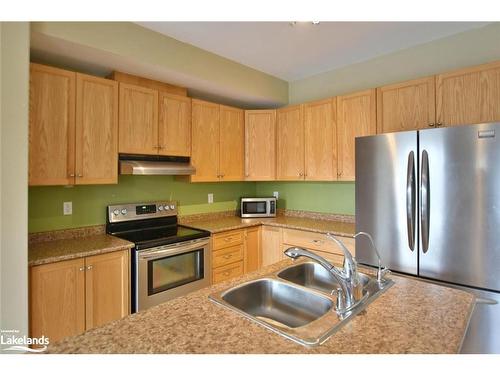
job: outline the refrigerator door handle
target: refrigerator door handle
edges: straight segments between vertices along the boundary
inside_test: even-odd
[[[430,216],[430,193],[429,170],[429,165],[428,154],[425,149],[422,153],[421,184],[420,188],[421,190],[421,228],[422,248],[423,254],[427,253],[429,245]]]
[[[411,251],[414,251],[415,243],[415,231],[416,201],[415,188],[416,188],[414,152],[412,150],[408,155],[407,174],[406,197],[407,228],[408,244]]]

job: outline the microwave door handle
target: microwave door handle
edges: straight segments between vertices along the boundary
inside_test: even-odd
[[[427,253],[429,246],[430,217],[430,198],[429,163],[428,154],[425,149],[422,153],[421,183],[420,190],[421,188],[421,226],[422,248],[423,254]]]
[[[415,174],[415,166],[414,153],[415,152],[411,151],[408,156],[407,173],[406,196],[406,205],[407,223],[407,227],[408,245],[411,251],[414,251],[415,243],[415,220],[416,210],[415,203],[416,205],[415,192],[416,185]]]

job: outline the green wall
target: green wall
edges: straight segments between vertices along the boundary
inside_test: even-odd
[[[120,176],[118,185],[96,185],[65,187],[29,187],[28,203],[29,207],[29,232],[36,232],[101,224],[105,223],[105,207],[110,204],[172,199],[179,202],[179,208],[180,214],[187,214],[223,211],[236,209],[240,196],[254,196],[256,192],[255,182],[199,183],[192,184],[182,181],[178,181],[172,176]],[[73,201],[73,215],[63,215],[63,205],[65,201]],[[214,193],[214,204],[207,204],[207,193]]]
[[[285,208],[295,210],[315,211],[325,213],[354,214],[354,183],[348,182],[258,182],[256,188],[256,192],[258,196],[272,196],[273,192],[278,191],[279,193],[278,208]]]

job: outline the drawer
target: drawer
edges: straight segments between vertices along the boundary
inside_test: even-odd
[[[293,245],[310,249],[324,251],[328,251],[332,252],[335,246],[330,240],[328,240],[325,234],[291,229],[285,229],[283,232],[283,242],[287,244]]]
[[[212,276],[212,280],[213,284],[221,282],[243,275],[243,260],[238,262],[234,263],[217,268],[213,270]]]
[[[216,234],[213,237],[213,250],[216,250],[233,246],[243,244],[244,237],[243,230],[239,230],[237,231],[233,231]]]
[[[325,234],[291,229],[287,229],[283,231],[283,242],[287,244],[306,248],[308,249],[342,255],[341,249],[332,241],[327,238]],[[355,241],[353,238],[337,236],[346,246],[354,257],[355,253]]]
[[[243,245],[238,245],[226,248],[217,250],[212,252],[212,264],[213,268],[223,266],[238,261],[243,260],[244,254],[244,249]]]

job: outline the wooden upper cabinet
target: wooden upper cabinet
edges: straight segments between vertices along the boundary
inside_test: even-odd
[[[202,182],[219,181],[219,104],[216,104],[200,100],[192,99],[192,152],[191,161],[196,170],[196,174],[191,176],[191,181],[196,182]]]
[[[159,124],[158,128],[159,146],[159,154],[173,156],[191,156],[191,98],[177,95],[159,92]]]
[[[303,105],[295,105],[277,110],[276,130],[277,138],[277,171],[276,175],[278,180],[303,180],[305,175],[304,158],[304,117],[303,115],[304,109]]]
[[[129,249],[120,251],[92,256],[85,258],[86,276],[85,280],[86,320],[86,329],[90,329],[121,318],[129,314]]]
[[[274,180],[276,176],[276,110],[247,110],[245,113],[245,180],[257,181]]]
[[[85,329],[85,275],[84,258],[65,261],[32,267],[30,267],[30,337],[40,337],[44,334],[53,343],[66,337],[82,333]]]
[[[438,75],[436,81],[436,111],[437,122],[445,126],[500,121],[500,62],[492,63]]]
[[[240,181],[244,180],[244,111],[240,109],[226,106],[220,105],[219,152],[219,173],[221,181]]]
[[[381,87],[377,89],[377,133],[383,133],[423,129],[435,126],[435,76],[425,78]]]
[[[119,83],[119,152],[129,154],[157,154],[159,149],[158,138],[158,91],[129,84]]]
[[[305,158],[305,179],[315,181],[337,180],[337,151],[336,100],[331,98],[324,100],[308,103],[304,105]]]
[[[118,83],[114,81],[77,73],[76,93],[76,166],[75,171],[76,177],[75,184],[98,184],[117,183],[118,165]]]
[[[73,184],[75,180],[75,88],[76,73],[32,63],[30,67],[29,142],[29,185],[66,185]]]
[[[346,181],[354,181],[355,177],[355,137],[373,135],[376,133],[376,89],[371,89],[364,91],[337,97],[337,113],[338,129],[337,133],[338,151],[338,179]]]

